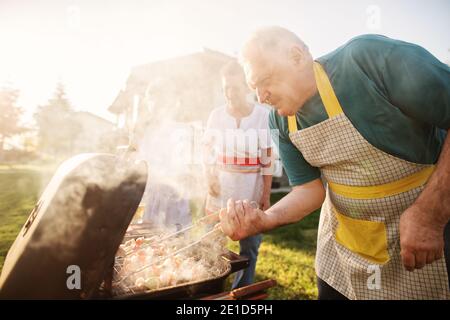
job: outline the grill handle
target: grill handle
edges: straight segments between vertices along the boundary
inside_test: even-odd
[[[225,254],[222,257],[230,263],[231,269],[231,273],[247,268],[249,265],[249,260],[246,256],[241,256],[233,252],[230,251]]]
[[[264,291],[275,286],[278,283],[274,280],[270,279],[268,280],[262,281],[248,286],[235,289],[231,291],[230,295],[235,299],[240,299],[254,295],[260,299],[264,299],[258,296],[261,295],[265,292]]]

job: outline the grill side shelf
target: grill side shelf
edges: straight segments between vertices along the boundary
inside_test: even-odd
[[[222,256],[225,260],[229,262],[231,266],[231,273],[233,273],[246,268],[249,266],[249,260],[246,256],[241,256],[231,251],[229,251]]]

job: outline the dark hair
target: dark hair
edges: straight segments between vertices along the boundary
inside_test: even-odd
[[[233,60],[229,62],[224,66],[222,68],[220,72],[222,77],[238,76],[242,76],[245,80],[245,74],[243,69],[236,59],[233,59]]]

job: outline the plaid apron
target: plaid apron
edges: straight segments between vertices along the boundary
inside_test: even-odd
[[[322,175],[327,181],[327,195],[321,212],[317,245],[316,264],[317,275],[335,289],[350,299],[450,299],[447,271],[444,258],[413,272],[406,271],[402,265],[400,253],[399,220],[401,215],[415,200],[423,189],[434,169],[434,165],[417,164],[396,157],[379,150],[363,138],[343,112],[329,80],[321,65],[315,61],[314,69],[317,86],[329,118],[320,123],[302,130],[298,130],[295,116],[287,117],[291,141],[300,150],[307,162],[321,170]]]

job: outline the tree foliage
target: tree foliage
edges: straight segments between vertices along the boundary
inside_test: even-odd
[[[62,83],[58,83],[53,96],[45,105],[39,106],[37,111],[35,114],[35,118],[38,128],[38,138],[39,150],[50,154],[54,156],[62,155],[66,155],[70,153],[79,130],[79,124],[72,119],[73,109],[68,99],[67,100],[65,89]]]
[[[26,129],[20,125],[20,121],[23,111],[17,104],[17,100],[19,96],[19,91],[15,89],[8,87],[2,87],[0,90],[0,152],[3,151],[5,138],[7,138],[26,131]]]

